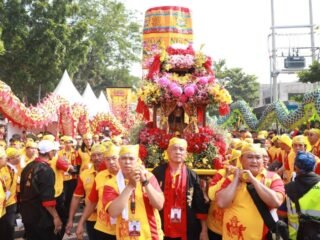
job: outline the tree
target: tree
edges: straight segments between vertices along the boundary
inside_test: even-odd
[[[3,42],[1,39],[2,39],[2,25],[0,21],[0,55],[3,55],[5,50]],[[0,2],[0,13],[3,12],[3,8],[4,6],[3,2]]]
[[[3,55],[5,50],[3,42],[1,39],[2,31],[1,26],[0,28],[0,55]]]
[[[31,102],[36,102],[39,88],[43,96],[47,93],[52,91],[57,84],[64,70],[67,69],[71,74],[77,71],[79,66],[85,62],[88,49],[90,44],[89,40],[84,37],[87,32],[87,25],[83,19],[78,19],[74,17],[79,10],[76,4],[71,0],[67,1],[53,0],[12,0],[8,1],[3,1],[0,10],[0,21],[2,24],[4,45],[6,50],[3,56],[0,56],[0,78],[7,83],[20,98],[25,97]]]
[[[256,76],[247,74],[243,72],[241,68],[235,68],[227,69],[225,60],[221,60],[215,64],[215,72],[216,78],[221,80],[227,89],[230,93],[232,97],[233,101],[243,100],[247,102],[250,106],[254,106],[258,103],[259,97],[259,84]]]
[[[320,80],[320,64],[318,61],[314,61],[309,67],[309,69],[298,72],[299,81],[305,83],[311,82],[309,83],[319,82]]]
[[[80,12],[80,17],[86,20],[89,26],[88,38],[90,39],[91,43],[87,57],[88,61],[80,67],[78,72],[74,75],[75,84],[78,88],[83,89],[88,81],[93,87],[93,89],[97,91],[109,86],[131,86],[133,82],[137,81],[137,78],[133,77],[129,74],[129,69],[133,62],[140,61],[141,49],[141,27],[137,22],[134,16],[134,12],[126,10],[124,4],[116,1],[108,0],[79,0]]]

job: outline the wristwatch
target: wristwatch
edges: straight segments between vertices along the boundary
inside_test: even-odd
[[[143,187],[147,186],[149,184],[149,180],[145,179],[147,180],[142,181],[141,184]]]

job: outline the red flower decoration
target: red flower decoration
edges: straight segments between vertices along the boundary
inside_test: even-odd
[[[206,69],[209,74],[214,75],[214,73],[212,69],[212,61],[211,57],[207,57],[206,61],[207,62],[203,63],[203,67]]]
[[[139,147],[139,156],[141,160],[147,159],[146,158],[148,154],[147,150],[145,146],[146,145],[140,144]]]
[[[195,53],[193,48],[191,44],[187,47],[187,49],[174,48],[170,46],[167,49],[167,53],[170,55],[195,55]]]
[[[222,116],[228,115],[230,113],[230,109],[228,104],[224,103],[221,103],[219,106],[219,114]]]

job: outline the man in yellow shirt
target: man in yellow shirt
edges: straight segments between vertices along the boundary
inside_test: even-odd
[[[242,148],[240,161],[242,165],[243,169],[236,169],[233,175],[227,178],[216,195],[217,206],[225,210],[223,220],[223,231],[222,236],[224,240],[228,240],[241,239],[250,240],[265,239],[268,232],[263,220],[258,210],[247,189],[247,184],[252,184],[257,193],[264,203],[273,211],[281,205],[284,199],[284,184],[280,177],[275,173],[267,171],[264,167],[260,147],[253,144],[247,144]]]
[[[1,173],[5,184],[6,192],[6,213],[4,219],[7,225],[7,230],[4,234],[5,238],[6,239],[10,240],[14,238],[14,229],[16,218],[15,214],[17,210],[17,196],[18,172],[20,168],[20,152],[17,148],[9,147],[6,151],[7,158],[7,162],[5,167],[1,168]]]
[[[80,164],[82,163],[77,162],[77,151],[74,149],[73,144],[74,146],[73,138],[70,136],[63,136],[62,138],[64,147],[58,153],[58,157],[62,159],[68,163],[71,168],[68,172],[64,172],[63,180],[64,202],[66,210],[69,212],[71,202],[73,195],[74,190],[75,190],[80,169]]]
[[[119,170],[119,165],[118,161],[119,155],[119,147],[112,144],[107,147],[104,156],[104,161],[106,165],[107,169],[99,172],[96,177],[93,184],[91,191],[88,197],[88,201],[84,210],[81,218],[78,224],[76,232],[79,239],[83,236],[84,229],[83,227],[84,223],[87,219],[90,220],[89,216],[94,212],[96,215],[96,221],[94,226],[94,230],[97,237],[97,239],[105,239],[116,240],[116,232],[115,219],[112,219],[109,215],[105,210],[102,202],[103,200],[103,193],[104,187],[108,181],[112,181],[115,177]],[[87,229],[88,232],[88,226]]]
[[[158,210],[162,209],[164,202],[164,197],[159,185],[154,175],[148,172],[138,161],[139,151],[139,145],[126,145],[121,147],[119,155],[119,160],[120,170],[117,174],[117,176],[106,183],[103,194],[103,204],[105,209],[112,218],[117,218],[116,229],[116,236],[118,240],[127,240],[134,239],[139,240],[152,239],[154,240],[163,239],[163,234],[161,228],[161,222]],[[140,230],[137,234],[132,226],[136,225],[136,230]]]
[[[6,187],[5,182],[2,175],[1,170],[4,167],[6,167],[6,153],[4,149],[2,148],[0,148],[0,231],[1,233],[5,233],[7,230],[7,226],[4,216],[6,212]]]
[[[240,167],[239,159],[241,155],[241,151],[232,149],[230,158],[228,160],[228,164],[224,169],[219,169],[217,173],[214,174],[209,186],[208,191],[208,196],[211,201],[207,220],[208,230],[208,234],[209,240],[222,240],[222,228],[223,224],[222,223],[223,219],[224,209],[219,208],[216,203],[216,192],[220,189],[222,184],[228,176],[234,171],[236,167]]]
[[[33,141],[30,140],[26,142],[25,151],[23,155],[22,154],[21,163],[21,167],[23,168],[29,163],[35,159],[37,157],[38,157],[37,143]]]
[[[105,165],[103,161],[103,156],[106,150],[105,146],[98,144],[92,145],[91,154],[91,162],[94,166],[92,168],[84,170],[79,176],[76,188],[73,194],[69,212],[69,217],[66,229],[67,234],[71,233],[73,222],[73,218],[80,204],[81,199],[85,197],[86,206],[88,203],[88,198],[94,182],[95,177],[97,173],[105,168]],[[93,229],[96,219],[96,214],[94,211],[91,215],[88,220],[86,227],[89,238],[91,240],[97,239],[95,232]]]

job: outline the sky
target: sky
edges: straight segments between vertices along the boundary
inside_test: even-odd
[[[269,57],[271,53],[271,39],[267,37],[271,32],[271,0],[159,0],[121,0],[129,10],[138,10],[137,19],[143,26],[144,14],[148,8],[159,6],[178,6],[187,7],[191,10],[193,27],[194,43],[195,50],[198,50],[203,43],[204,45],[203,52],[211,57],[216,61],[221,59],[225,59],[228,68],[242,68],[246,74],[256,75],[260,83],[270,83],[270,62]],[[274,14],[275,26],[309,25],[309,0],[274,0]],[[310,29],[302,28],[293,30],[291,29],[277,29],[276,45],[278,54],[287,56],[290,48],[292,53],[292,49],[299,47],[310,47]],[[312,0],[313,12],[313,21],[314,25],[320,25],[320,0]],[[294,74],[280,74],[277,81],[293,81],[298,80]],[[132,69],[132,74],[141,77],[141,64],[136,64]],[[316,47],[320,47],[320,33],[319,29],[315,35],[315,43]],[[277,67],[279,70],[283,69],[283,58],[279,57],[277,60]],[[310,50],[301,50],[298,55],[309,55]],[[306,58],[307,65],[311,62],[310,57]]]

